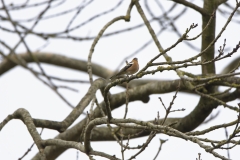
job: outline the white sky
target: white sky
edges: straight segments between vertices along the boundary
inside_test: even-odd
[[[1,108],[0,117],[0,122],[9,115],[19,108],[24,108],[28,110],[33,118],[37,118],[61,121],[71,112],[71,108],[66,105],[54,92],[38,80],[28,71],[20,67],[16,67],[0,77],[0,104]],[[151,39],[150,35],[145,26],[137,30],[105,38],[101,38],[95,49],[92,61],[110,69],[115,70],[122,60],[134,52],[145,43]],[[139,159],[153,159],[159,147],[159,138],[168,140],[164,145],[158,159],[178,159],[195,160],[200,152],[203,160],[214,159],[212,155],[207,153],[196,144],[180,139],[166,136],[162,134],[158,134],[143,153],[136,158]],[[18,120],[12,120],[4,127],[0,133],[0,151],[1,159],[18,159],[24,154],[33,142],[33,141],[24,124]],[[48,39],[48,45],[42,51],[55,53],[83,60],[87,60],[89,50],[93,40],[87,41],[75,41],[60,39]],[[154,119],[159,111],[162,118],[165,112],[158,99],[160,95],[167,106],[172,99],[173,93],[168,94],[152,95],[149,103],[145,104],[139,101],[129,104],[128,118],[135,118],[139,120],[149,120]],[[129,2],[125,0],[118,9],[92,22],[78,30],[72,33],[72,35],[79,36],[95,36],[106,23],[116,16],[125,15]],[[106,0],[104,1],[95,1],[80,13],[72,25],[72,27],[86,20],[91,17],[115,6],[119,1]],[[35,28],[35,31],[52,33],[63,30],[75,12],[60,17],[60,18],[44,20]],[[199,97],[182,93],[179,93],[174,103],[173,109],[186,108],[185,112],[175,112],[170,114],[170,117],[181,117],[190,113],[198,101]],[[181,19],[176,20],[176,25],[182,34],[193,23],[200,25],[189,34],[191,38],[201,31],[201,15],[189,9]],[[42,65],[47,74],[69,79],[89,80],[87,74],[80,72],[43,64]],[[223,43],[223,39],[227,37],[227,48],[231,48],[235,46],[239,40],[239,29],[235,23],[231,23],[228,27],[217,43],[216,48]],[[216,124],[226,123],[236,119],[237,114],[222,107],[220,107],[212,112],[222,111],[216,119],[205,125],[198,126],[197,130],[201,130]],[[66,84],[79,90],[77,93],[62,89],[61,92],[68,100],[71,104],[76,105],[87,91],[89,84]],[[120,146],[115,142],[92,142],[92,148],[98,151],[103,151],[121,158],[121,153]],[[106,32],[107,33],[132,26],[143,23],[134,6],[132,13],[130,22],[120,21],[111,26]],[[168,53],[175,60],[185,59],[198,53],[182,43]],[[158,54],[157,47],[152,43],[137,55],[141,68],[154,56]],[[178,38],[170,28],[158,37],[161,44],[166,48],[176,42]],[[39,9],[30,9],[28,10],[11,12],[12,18],[17,20],[30,18],[39,13]],[[25,39],[33,52],[47,42],[34,36],[30,35]],[[9,45],[14,46],[19,40],[18,36],[7,33],[0,30],[0,39]],[[144,77],[143,79],[153,78],[156,79],[178,79],[176,73],[171,71],[164,71],[164,72]],[[69,9],[79,5],[79,1],[70,1],[61,7],[54,9],[45,15],[51,15],[60,11]],[[225,131],[221,129],[209,134],[204,135],[204,137],[220,140],[225,138]],[[76,149],[69,149],[58,158],[58,160],[72,159],[76,159]],[[59,133],[52,130],[44,129],[42,136],[43,139],[53,138]],[[217,33],[221,29],[227,20],[218,14],[217,17]],[[227,59],[216,63],[216,68],[218,74],[231,59]],[[239,146],[230,151],[231,159],[236,160],[239,158]],[[130,146],[135,146],[144,143],[147,137],[136,139],[130,141]],[[124,109],[126,108],[122,107],[113,111],[113,117],[123,117]],[[38,151],[35,145],[33,149],[24,159],[31,159]],[[196,74],[200,73],[200,67],[188,67],[186,70]],[[156,15],[162,14],[152,0],[150,4]],[[163,1],[164,10],[167,10],[172,5],[172,1]],[[18,54],[26,51],[25,47],[21,44],[17,49]],[[116,87],[111,89],[111,93],[116,93],[124,90],[122,88]],[[160,28],[157,22],[153,22],[152,26],[157,33]],[[199,39],[190,43],[199,48],[201,40]],[[126,151],[125,156],[127,158],[138,151]],[[85,154],[79,153],[79,159],[84,160],[89,158]],[[12,25],[1,21],[0,26],[9,27],[12,29]],[[227,156],[227,151],[218,150],[218,153]],[[0,45],[0,49],[6,54],[8,53],[6,49]],[[236,106],[239,100],[228,104]],[[166,61],[162,58],[158,58],[157,62],[161,62]],[[30,64],[34,69],[38,70],[35,64]],[[5,0],[8,5],[13,0]],[[230,58],[238,57],[239,52]],[[6,15],[1,9],[0,15]],[[173,12],[172,17],[180,12]],[[100,103],[102,100],[99,93],[98,95]],[[32,24],[24,23],[24,25],[31,26]],[[144,6],[144,0],[140,3]],[[64,84],[57,81],[56,84]],[[82,115],[77,122],[83,118]],[[95,159],[102,159],[99,156]],[[17,3],[24,2],[18,0]],[[147,14],[146,8],[143,8]],[[90,110],[88,106],[86,110]]]

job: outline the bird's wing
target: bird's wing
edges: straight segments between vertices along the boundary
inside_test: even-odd
[[[112,79],[117,76],[121,75],[129,68],[133,65],[133,62],[128,63],[125,67],[124,67],[115,75],[114,75],[108,79]]]
[[[121,75],[123,73],[129,68],[133,65],[133,63],[129,63],[119,71],[116,75]]]

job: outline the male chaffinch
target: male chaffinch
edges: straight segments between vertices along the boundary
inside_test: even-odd
[[[110,76],[110,79],[114,79],[114,78],[119,76],[122,75],[126,74],[127,75],[131,75],[137,72],[139,69],[138,59],[136,58],[134,58],[130,63],[126,63],[128,64],[120,70],[117,74],[112,76],[111,78]]]

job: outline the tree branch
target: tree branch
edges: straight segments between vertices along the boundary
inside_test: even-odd
[[[177,3],[181,4],[190,8],[191,8],[196,11],[203,15],[209,15],[209,13],[204,9],[192,3],[185,0],[171,0]]]

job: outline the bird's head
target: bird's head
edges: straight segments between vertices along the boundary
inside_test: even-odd
[[[134,62],[135,60],[135,62],[139,60],[136,58],[132,58],[134,59],[130,62]]]

